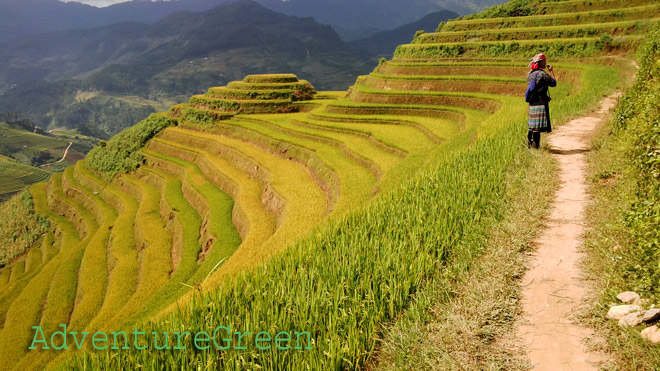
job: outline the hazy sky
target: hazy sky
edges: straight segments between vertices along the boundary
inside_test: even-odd
[[[98,7],[103,7],[111,5],[118,3],[129,1],[130,0],[61,0],[59,1],[68,2],[73,1],[95,6]]]

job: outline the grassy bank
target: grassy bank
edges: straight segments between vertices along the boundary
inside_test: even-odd
[[[660,303],[660,294],[657,290],[660,279],[659,251],[660,245],[660,232],[658,228],[660,217],[660,151],[660,110],[657,105],[660,94],[660,66],[657,62],[660,52],[660,29],[656,29],[642,47],[639,54],[640,68],[635,84],[626,94],[617,108],[615,120],[607,126],[595,143],[595,152],[590,155],[590,166],[591,192],[595,200],[589,210],[589,231],[587,235],[586,247],[589,254],[588,266],[591,274],[596,280],[597,297],[589,318],[592,323],[605,338],[614,356],[613,369],[660,369],[660,348],[641,338],[640,332],[646,325],[640,325],[633,328],[620,328],[616,322],[605,318],[609,306],[619,301],[615,298],[620,292],[632,290],[638,292],[643,299],[648,299],[647,305]]]

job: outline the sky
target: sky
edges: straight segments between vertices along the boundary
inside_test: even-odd
[[[131,0],[61,0],[59,1],[68,2],[73,1],[82,3],[98,7],[104,7],[123,2],[129,1]]]

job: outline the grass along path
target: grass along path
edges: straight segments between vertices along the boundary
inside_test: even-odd
[[[596,363],[606,360],[604,355],[589,351],[585,346],[585,342],[595,340],[592,331],[574,322],[576,311],[584,305],[585,288],[581,278],[580,266],[582,254],[578,252],[584,230],[585,219],[584,210],[589,198],[586,192],[585,153],[589,151],[590,137],[609,111],[614,106],[616,97],[612,95],[602,100],[600,110],[590,115],[572,120],[555,131],[549,138],[550,150],[558,160],[561,186],[555,197],[548,223],[537,238],[538,249],[532,259],[531,268],[522,280],[524,317],[517,331],[527,350],[529,357],[536,370],[554,370],[570,368],[574,370],[584,370],[595,369]]]

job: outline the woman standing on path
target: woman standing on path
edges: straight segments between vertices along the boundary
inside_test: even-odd
[[[541,53],[534,56],[529,65],[530,71],[527,78],[528,86],[526,94],[526,100],[530,105],[529,110],[528,131],[527,138],[529,147],[539,148],[541,132],[551,132],[551,126],[549,112],[549,104],[548,87],[555,87],[557,83],[552,66],[548,65],[547,68],[550,74],[544,71],[547,63],[545,54]]]

